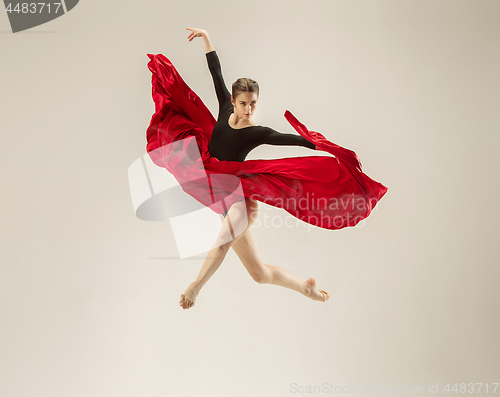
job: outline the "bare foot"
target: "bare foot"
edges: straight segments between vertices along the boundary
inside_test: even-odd
[[[193,288],[190,285],[182,295],[181,293],[179,304],[183,309],[188,309],[194,306],[194,304],[196,300],[197,294]]]
[[[305,295],[311,298],[311,299],[324,302],[330,298],[330,294],[327,292],[323,290],[318,290],[316,286],[316,280],[312,277],[305,281]]]

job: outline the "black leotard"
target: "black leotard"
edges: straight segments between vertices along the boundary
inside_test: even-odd
[[[229,117],[234,111],[234,107],[231,102],[231,95],[225,85],[218,56],[214,50],[206,54],[209,69],[213,78],[215,88],[219,104],[219,110],[217,122],[213,130],[210,142],[208,148],[210,155],[221,161],[244,161],[248,153],[256,147],[262,144],[285,145],[289,145],[304,146],[315,150],[315,145],[303,137],[297,134],[281,133],[270,128],[258,125],[235,129],[229,125]]]

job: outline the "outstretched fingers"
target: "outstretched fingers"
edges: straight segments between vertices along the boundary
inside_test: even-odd
[[[186,30],[190,30],[191,32],[188,37],[188,40],[191,41],[196,37],[201,37],[205,31],[201,29],[193,28],[186,27]]]
[[[196,29],[192,28],[188,28],[187,26],[186,30],[190,30],[191,31],[188,37],[187,37],[189,41],[193,41],[191,40],[193,39],[195,34],[194,31]]]

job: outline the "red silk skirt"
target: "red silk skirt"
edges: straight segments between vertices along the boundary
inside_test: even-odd
[[[154,163],[172,173],[184,191],[204,205],[221,214],[235,202],[248,197],[282,209],[304,222],[326,229],[338,229],[354,226],[367,217],[388,188],[363,173],[360,160],[355,152],[331,142],[320,133],[309,130],[287,110],[284,115],[293,128],[302,136],[316,145],[316,149],[335,156],[314,156],[251,160],[241,162],[231,161],[221,161],[209,155],[208,146],[216,120],[197,94],[188,87],[168,58],[161,54],[147,54],[150,59],[148,67],[152,74],[152,94],[155,105],[155,112],[146,133],[147,139],[146,150]]]

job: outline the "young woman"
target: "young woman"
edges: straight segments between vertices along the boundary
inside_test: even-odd
[[[252,118],[257,108],[259,90],[257,82],[247,78],[239,78],[232,86],[232,95],[227,89],[224,82],[218,57],[206,31],[194,28],[185,28],[191,32],[188,37],[189,42],[198,37],[203,38],[208,65],[212,75],[219,104],[219,115],[208,146],[210,155],[221,161],[234,161],[243,162],[247,154],[254,148],[261,144],[286,145],[297,145],[317,149],[314,144],[300,135],[280,133],[268,127],[256,125]],[[257,251],[250,230],[258,214],[258,202],[249,197],[235,203],[223,214],[225,218],[218,236],[207,256],[196,280],[190,284],[180,298],[179,305],[184,309],[192,308],[201,289],[220,266],[229,249],[233,249],[253,279],[259,283],[273,284],[292,289],[314,300],[325,302],[331,295],[325,291],[318,289],[314,278],[303,281],[278,267],[264,263]]]

